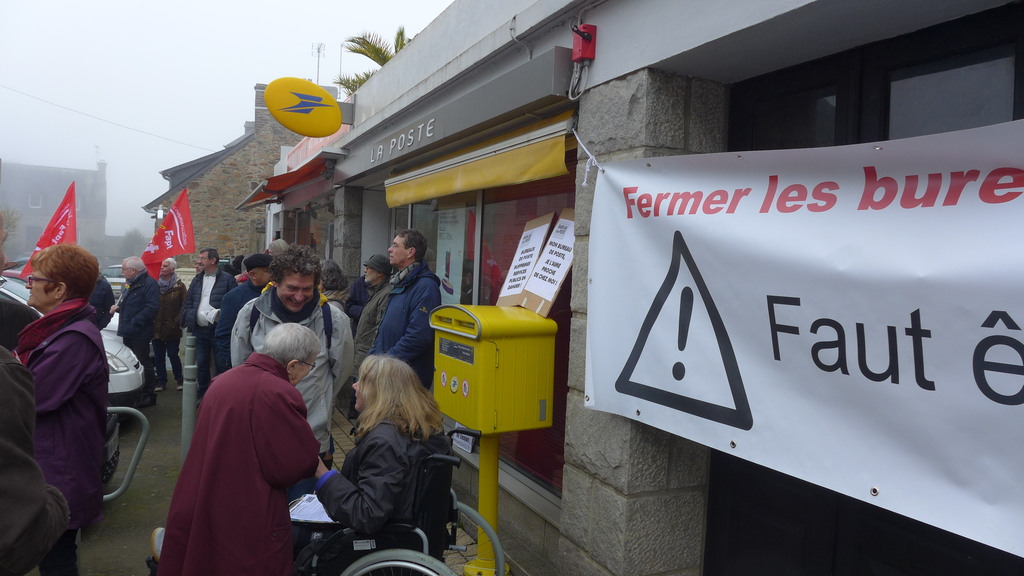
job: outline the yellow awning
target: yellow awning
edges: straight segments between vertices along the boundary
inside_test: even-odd
[[[566,174],[565,157],[568,123],[571,118],[571,112],[545,123],[543,127],[532,126],[499,139],[486,142],[472,150],[392,178],[385,182],[387,205],[394,207],[469,191],[528,182]]]

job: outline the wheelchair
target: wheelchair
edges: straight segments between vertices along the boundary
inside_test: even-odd
[[[300,522],[293,522],[293,532],[303,532],[311,540],[296,553],[295,576],[459,576],[444,561],[444,552],[449,549],[460,550],[456,543],[459,514],[463,513],[480,526],[491,540],[495,553],[495,566],[504,566],[504,555],[495,531],[477,511],[459,502],[451,486],[453,469],[460,466],[461,460],[456,456],[434,454],[423,458],[417,465],[412,518],[405,521],[390,521],[379,531],[371,535],[361,534],[352,529],[315,526]],[[479,437],[480,432],[457,428],[448,434],[461,433]]]

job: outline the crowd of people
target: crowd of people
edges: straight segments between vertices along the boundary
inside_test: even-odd
[[[392,517],[407,517],[411,503],[407,489],[419,457],[452,449],[441,429],[441,415],[430,391],[433,374],[433,336],[428,314],[440,304],[440,281],[423,259],[428,241],[418,230],[399,230],[387,254],[375,254],[364,262],[363,274],[351,285],[337,262],[318,259],[310,248],[276,241],[265,252],[235,259],[240,270],[225,271],[216,248],[203,248],[196,259],[196,275],[187,287],[178,277],[176,259],[165,259],[155,279],[138,257],[123,260],[125,283],[116,301],[93,255],[75,245],[51,246],[33,255],[29,305],[43,315],[19,317],[17,311],[0,310],[5,336],[14,319],[20,322],[12,353],[0,346],[0,395],[13,400],[0,405],[0,502],[0,575],[23,574],[38,563],[40,575],[77,574],[77,532],[102,519],[100,470],[106,421],[108,368],[99,330],[118,314],[118,334],[143,365],[144,385],[136,406],[148,409],[171,382],[183,389],[180,343],[185,328],[195,337],[200,404],[193,439],[172,496],[160,566],[161,575],[222,573],[291,574],[292,550],[288,501],[314,492],[335,521],[370,534]],[[350,390],[346,416],[355,421],[356,445],[339,472],[333,469],[332,413],[341,390]],[[0,219],[0,264],[8,265],[1,248],[5,233]]]

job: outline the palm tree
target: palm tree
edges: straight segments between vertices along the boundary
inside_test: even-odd
[[[393,47],[379,35],[375,33],[365,32],[360,35],[347,38],[344,45],[344,49],[351,53],[365,56],[380,66],[385,65],[395,54],[406,46],[412,41],[411,37],[407,38],[405,33],[404,26],[400,26],[395,35]],[[349,95],[356,91],[360,86],[374,74],[375,70],[372,70],[351,75],[347,74],[336,77],[334,83],[339,85]]]

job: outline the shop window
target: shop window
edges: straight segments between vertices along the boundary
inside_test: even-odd
[[[784,149],[829,146],[835,144],[835,119],[836,93],[834,85],[825,88],[803,91],[778,98],[755,103],[754,141],[757,149]]]
[[[984,126],[1024,117],[1024,5],[1014,4],[889,40],[883,41],[737,83],[731,87],[729,148],[734,151],[780,149],[840,145],[910,137]]]
[[[475,286],[474,265],[477,230],[477,192],[469,192],[418,203],[411,206],[411,226],[425,234],[428,240],[428,249],[424,259],[441,280],[441,304],[473,304]]]
[[[480,304],[493,304],[497,299],[518,247],[519,240],[527,222],[542,215],[575,206],[575,169],[570,166],[570,174],[542,181],[488,190],[484,193],[481,259]],[[500,447],[502,461],[533,478],[553,492],[560,494],[564,459],[565,414],[568,389],[568,365],[571,312],[571,272],[552,307],[548,317],[557,323],[554,384],[554,402],[551,428],[501,434]]]
[[[494,305],[511,265],[526,223],[541,215],[574,207],[575,193],[575,150],[569,150],[566,159],[570,174],[540,181],[444,197],[397,208],[394,212],[396,229],[408,226],[419,230],[427,236],[429,246],[425,259],[442,281],[442,303]],[[571,274],[548,315],[557,323],[552,427],[546,429],[502,434],[500,442],[501,461],[556,494],[560,494],[564,459],[565,405],[568,392],[568,356],[571,313]]]
[[[903,138],[984,126],[1013,120],[1014,70],[1015,61],[1012,45],[1005,45],[995,49],[985,50],[894,70],[890,76],[888,134],[889,139]]]

